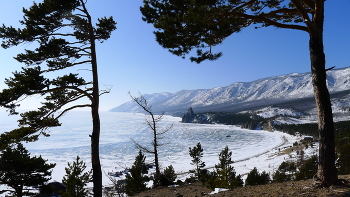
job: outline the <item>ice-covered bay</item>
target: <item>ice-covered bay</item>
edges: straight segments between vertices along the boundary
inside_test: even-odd
[[[254,166],[261,170],[270,171],[277,167],[283,161],[283,157],[271,156],[277,151],[276,146],[291,144],[296,138],[280,132],[255,131],[243,129],[237,127],[224,125],[211,125],[189,124],[179,123],[180,117],[165,116],[160,125],[160,129],[173,124],[173,128],[165,134],[165,138],[161,141],[167,145],[159,148],[160,160],[162,168],[172,164],[176,172],[186,172],[194,167],[190,165],[191,159],[188,153],[188,149],[200,142],[204,150],[204,155],[203,159],[206,163],[207,167],[213,167],[218,161],[218,155],[227,144],[229,148],[233,153],[232,157],[234,161],[241,161],[234,164],[237,173],[242,174],[248,173]],[[90,136],[92,128],[91,115],[88,111],[72,111],[61,118],[62,126],[50,129],[50,137],[41,137],[39,141],[32,143],[27,143],[26,146],[33,155],[42,155],[42,157],[52,163],[57,163],[52,176],[53,180],[61,181],[65,173],[63,169],[67,166],[67,162],[71,162],[79,155],[90,166]],[[131,166],[138,151],[131,140],[131,138],[143,145],[150,147],[150,143],[153,135],[145,123],[145,115],[141,114],[110,112],[100,112],[101,126],[100,150],[102,168],[104,172],[118,171]],[[5,112],[1,110],[1,114],[0,132],[8,131],[17,127],[16,117],[6,116]],[[147,154],[146,162],[152,162],[153,156]],[[104,177],[104,184],[109,184],[109,179]]]

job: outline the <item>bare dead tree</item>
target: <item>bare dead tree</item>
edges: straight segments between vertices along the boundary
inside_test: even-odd
[[[131,97],[138,106],[145,112],[146,112],[146,116],[145,120],[146,124],[151,130],[153,134],[153,139],[151,143],[152,147],[150,148],[144,146],[132,139],[131,139],[134,143],[137,149],[139,149],[147,153],[153,154],[154,155],[154,159],[156,171],[154,178],[154,187],[155,187],[159,186],[160,182],[160,176],[161,176],[159,164],[158,147],[166,145],[164,143],[160,143],[160,141],[164,138],[164,134],[168,132],[173,126],[173,124],[170,125],[163,128],[159,128],[159,123],[163,118],[164,116],[164,112],[161,112],[161,115],[157,115],[152,112],[152,108],[149,104],[148,102],[142,94],[141,93],[139,97],[136,97],[132,96],[129,91],[130,98]]]

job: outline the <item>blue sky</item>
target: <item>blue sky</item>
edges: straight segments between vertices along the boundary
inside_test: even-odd
[[[103,95],[100,99],[101,112],[108,110],[130,100],[129,91],[135,96],[139,93],[146,94],[165,92],[174,93],[181,90],[204,89],[227,86],[236,82],[248,82],[263,78],[293,73],[302,73],[310,71],[310,62],[308,46],[308,34],[302,31],[283,29],[279,29],[272,27],[258,29],[248,28],[227,38],[222,44],[213,49],[218,52],[222,50],[223,56],[219,60],[197,64],[173,55],[155,41],[154,30],[153,26],[142,21],[139,8],[142,4],[142,0],[89,0],[87,6],[93,18],[113,16],[118,24],[110,39],[97,46],[97,52],[100,81],[100,88],[104,89],[104,85],[113,86],[111,93]],[[324,34],[324,42],[327,67],[341,68],[350,66],[350,0],[327,0],[326,3]],[[19,27],[19,21],[23,18],[22,7],[30,7],[33,1],[23,0],[10,1],[6,0],[0,0],[0,15],[1,23],[10,26]],[[11,77],[13,71],[20,70],[21,65],[12,58],[18,53],[22,53],[25,48],[32,49],[34,44],[25,44],[20,46],[7,49],[0,48],[1,65],[0,82],[0,89],[6,88],[3,82],[5,78]],[[22,103],[22,108],[27,109],[38,106],[40,99],[35,97]]]

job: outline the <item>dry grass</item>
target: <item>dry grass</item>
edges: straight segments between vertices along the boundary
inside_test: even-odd
[[[338,177],[347,181],[347,182],[340,186],[332,186],[328,188],[317,188],[313,187],[313,180],[293,181],[281,183],[273,183],[265,185],[251,186],[237,188],[231,191],[221,192],[217,194],[210,195],[208,194],[212,191],[206,187],[202,184],[198,182],[193,184],[182,185],[177,187],[162,187],[155,189],[150,190],[136,195],[138,197],[149,197],[153,196],[162,197],[181,197],[179,196],[188,197],[202,196],[225,197],[283,197],[293,197],[297,196],[310,197],[339,197],[350,196],[350,175],[343,175]]]

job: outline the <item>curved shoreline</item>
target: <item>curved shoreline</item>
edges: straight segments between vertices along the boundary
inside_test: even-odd
[[[282,140],[282,142],[278,145],[270,149],[256,155],[254,155],[250,157],[244,159],[238,160],[234,163],[240,163],[238,162],[246,161],[252,158],[261,156],[262,155],[269,153],[275,149],[285,145],[286,143],[287,145],[288,140],[284,137],[286,136],[282,136],[280,137]]]
[[[259,158],[265,155],[267,156],[275,152],[276,149],[286,145],[289,143],[292,143],[292,141],[288,140],[286,136],[286,135],[290,135],[282,132],[276,131],[274,132],[279,132],[281,142],[275,146],[265,151],[264,152],[249,156],[249,157],[242,159],[234,161],[233,165],[236,171],[237,172],[237,168],[239,168],[240,167],[236,165],[241,165],[245,167],[249,164],[245,163],[252,159],[265,159],[263,158]],[[245,170],[244,171],[243,173],[237,173],[238,174],[245,175],[254,167],[247,167],[250,169],[249,171]],[[191,174],[187,171],[185,172],[178,173],[178,175],[186,175]],[[208,170],[214,168],[214,166],[211,166],[203,168]],[[259,171],[259,166],[253,166],[256,167],[258,168]],[[264,164],[265,162],[261,163],[259,164]],[[256,162],[252,162],[250,163],[254,163]],[[267,130],[266,132],[268,132]],[[290,137],[292,137],[291,135]]]

